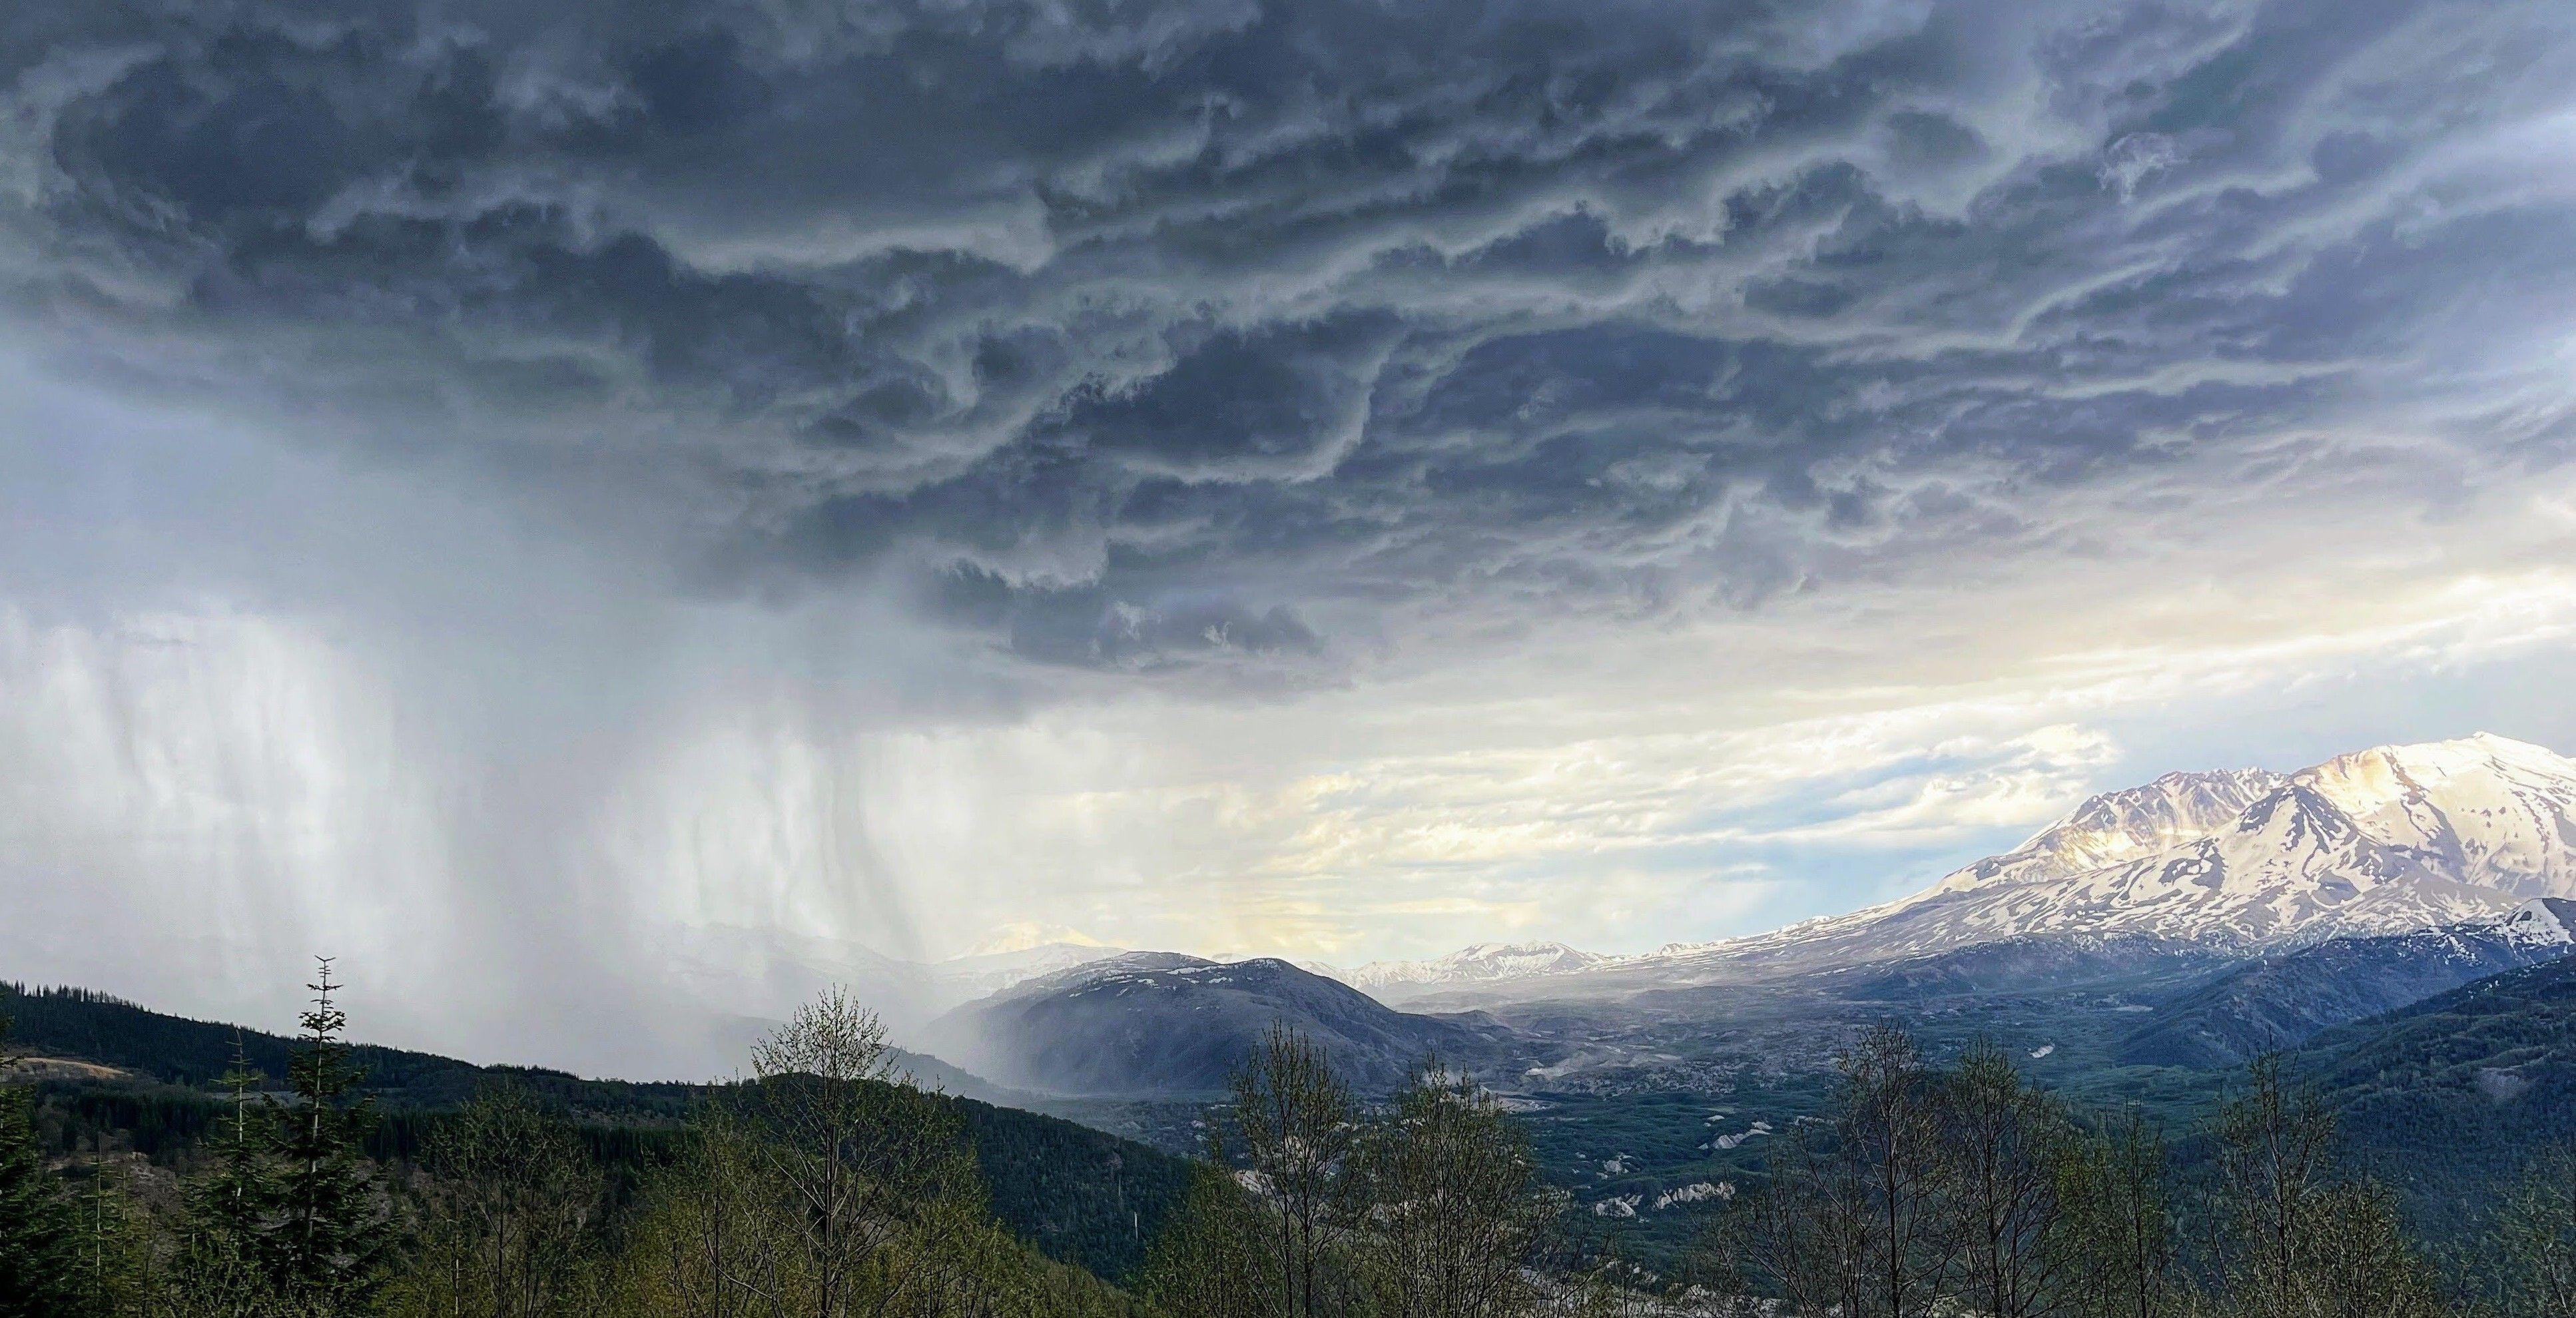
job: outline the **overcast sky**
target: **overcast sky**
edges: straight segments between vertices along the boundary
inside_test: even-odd
[[[490,1056],[569,1057],[707,929],[824,938],[932,958],[1064,930],[1126,946],[1359,961],[1533,937],[1617,952],[1746,932],[1899,894],[2107,789],[2182,767],[2297,766],[2348,748],[2485,731],[2576,749],[2576,9],[2563,3],[1761,4],[1616,0],[569,0],[565,3],[24,0],[0,19],[0,976],[81,982],[174,1008],[281,1024],[312,951],[341,954],[379,1035]]]

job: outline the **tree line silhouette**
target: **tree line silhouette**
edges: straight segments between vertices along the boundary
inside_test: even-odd
[[[1187,1190],[1118,1285],[1043,1255],[996,1219],[957,1108],[904,1081],[879,1018],[841,991],[826,992],[752,1047],[749,1076],[692,1104],[684,1130],[622,1181],[557,1102],[520,1084],[493,1084],[425,1126],[410,1157],[367,1156],[381,1114],[365,1094],[327,960],[276,1093],[242,1055],[215,1081],[227,1096],[174,1192],[156,1193],[107,1158],[48,1159],[27,1086],[0,1092],[0,1318],[599,1318],[663,1314],[684,1318],[1623,1318],[1653,1314],[1801,1318],[2543,1318],[2576,1314],[2576,1157],[2545,1157],[2499,1203],[2486,1234],[2446,1270],[2410,1241],[2389,1190],[2339,1164],[2334,1116],[2269,1058],[2174,1149],[2140,1111],[2082,1111],[2029,1084],[2005,1052],[1983,1044],[1938,1067],[1899,1029],[1870,1029],[1842,1053],[1831,1110],[1788,1125],[1760,1180],[1733,1187],[1687,1266],[1653,1273],[1571,1226],[1585,1216],[1546,1178],[1519,1117],[1471,1078],[1428,1061],[1392,1096],[1359,1095],[1311,1040],[1282,1027],[1262,1037],[1210,1118]]]

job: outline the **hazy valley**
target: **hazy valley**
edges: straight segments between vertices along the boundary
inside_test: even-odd
[[[1052,943],[945,964],[917,965],[822,944],[764,943],[760,963],[774,990],[842,982],[885,1014],[921,1083],[991,1104],[1056,1114],[1185,1158],[1200,1149],[1210,1108],[1274,1026],[1297,1030],[1364,1092],[1388,1092],[1429,1059],[1472,1075],[1525,1121],[1549,1173],[1588,1218],[1620,1224],[1647,1258],[1674,1257],[1739,1185],[1760,1181],[1768,1142],[1829,1104],[1835,1060],[1865,1026],[1900,1023],[1938,1060],[1990,1040],[2041,1086],[2099,1102],[2142,1104],[2182,1122],[2273,1050],[2359,1112],[2400,1106],[2413,1118],[2357,1124],[2352,1137],[2439,1231],[2475,1220],[2482,1180],[2553,1137],[2576,1086],[2562,1034],[2576,1005],[2576,871],[2569,864],[2576,765],[2528,745],[2483,738],[2363,752],[2297,774],[2181,773],[2091,799],[2011,852],[1967,865],[1910,899],[1750,937],[1613,957],[1552,944],[1480,946],[1437,960],[1344,969]],[[124,1067],[160,1083],[204,1086],[215,1064],[201,1055],[175,1072],[167,1059],[55,1031],[37,1014],[25,1039],[53,1063]],[[456,1102],[463,1064],[387,1053],[373,1065],[410,1103]]]

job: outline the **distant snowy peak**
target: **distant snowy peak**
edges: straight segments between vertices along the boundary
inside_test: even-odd
[[[2482,734],[2450,742],[2381,747],[2342,756],[2289,776],[2257,770],[2168,775],[2145,787],[2095,797],[2015,851],[1965,867],[1912,898],[1834,921],[1838,933],[1863,924],[1910,947],[2068,930],[2120,931],[2252,946],[2275,946],[2347,934],[2379,933],[2501,918],[2527,896],[2576,896],[2576,763],[2529,744]]]
[[[2482,733],[2459,741],[2377,748],[2335,758],[2295,775],[2341,807],[2363,830],[2387,844],[2426,853],[2429,862],[2460,881],[2527,896],[2576,897],[2576,762],[2536,746]]]
[[[2496,918],[2517,905],[2509,895],[2453,879],[2412,849],[2392,847],[2364,833],[2347,813],[2314,788],[2295,782],[2258,798],[2221,830],[2126,862],[2060,878],[1949,889],[1887,909],[1883,931],[1907,951],[2037,933],[2118,931],[2224,945],[2270,947],[2348,934],[2382,933]]]
[[[1326,969],[1326,973],[1364,991],[1484,983],[1577,972],[1604,963],[1607,958],[1555,942],[1503,944],[1477,944],[1437,959],[1373,962],[1351,970]]]
[[[1806,921],[1770,934],[1710,944],[1670,946],[1646,959],[1673,972],[1704,976],[1731,966],[1856,960],[1933,951],[2031,936],[2136,935],[2248,950],[2285,948],[2345,935],[2374,935],[2462,925],[2495,926],[2515,941],[2575,940],[2576,883],[2576,763],[2542,748],[2482,733],[2455,741],[2373,748],[2290,774],[2252,769],[2166,775],[2147,785],[2093,797],[2013,851],[1968,865],[1914,895],[1883,906]]]
[[[2128,861],[2216,833],[2232,824],[2245,810],[2288,783],[2286,776],[2263,769],[2168,773],[2147,785],[2095,796],[2011,852],[1981,860],[1944,878],[1935,891],[1952,891],[1999,881],[2008,883],[2069,876]]]
[[[2168,774],[2146,785],[2092,797],[2012,851],[1962,867],[1919,893],[1882,906],[1807,920],[1770,933],[1707,943],[1676,943],[1638,957],[1599,957],[1553,943],[1477,946],[1434,961],[1379,963],[1334,975],[1375,994],[1405,996],[1460,988],[1508,996],[1567,987],[1551,975],[1625,986],[1711,982],[1731,975],[1913,955],[2036,936],[2138,938],[2246,951],[2272,951],[2340,937],[2463,927],[2493,929],[2511,942],[2576,944],[2576,762],[2539,747],[2482,733],[2455,741],[2373,748],[2289,774],[2257,769]]]

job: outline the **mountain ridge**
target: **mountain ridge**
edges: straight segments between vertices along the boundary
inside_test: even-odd
[[[1342,1074],[1364,1089],[1399,1083],[1412,1068],[1434,1056],[1453,1064],[1472,1064],[1493,1051],[1498,1028],[1462,1018],[1404,1013],[1346,984],[1271,957],[1225,963],[1176,953],[1131,953],[1040,977],[947,1013],[926,1028],[932,1050],[1002,1084],[1043,1094],[1072,1097],[1217,1094],[1271,1028],[1290,1028],[1316,1043]]]
[[[1026,1097],[987,1086],[937,1059],[898,1053],[894,1061],[958,1120],[992,1208],[1006,1226],[1050,1256],[1116,1281],[1140,1264],[1152,1226],[1177,1209],[1190,1183],[1187,1164],[1145,1144],[1026,1106]],[[94,1064],[69,1076],[44,1069],[17,1078],[98,1096],[130,1109],[146,1099],[172,1100],[195,1114],[188,1122],[158,1127],[161,1138],[203,1127],[222,1100],[217,1078],[235,1066],[236,1049],[271,1084],[282,1083],[299,1039],[278,1033],[158,1011],[113,994],[71,987],[45,987],[0,980],[0,1013],[13,1017],[12,1050]],[[359,1087],[389,1119],[417,1133],[416,1118],[452,1112],[494,1084],[520,1091],[577,1125],[617,1129],[629,1138],[611,1147],[634,1148],[636,1136],[678,1132],[704,1106],[739,1082],[630,1081],[584,1077],[548,1067],[481,1065],[441,1054],[355,1042],[347,1059],[360,1070]]]
[[[1622,956],[1589,953],[1559,944],[1480,944],[1437,959],[1375,963],[1334,976],[1398,1000],[1443,991],[1513,994],[1657,982],[1698,983],[1792,966],[1864,961],[2046,933],[2132,933],[2187,940],[2255,956],[2346,937],[2393,934],[2505,918],[2532,897],[2576,897],[2576,763],[2545,748],[2480,732],[2452,741],[2371,747],[2287,773],[2257,768],[2170,772],[2139,786],[2095,794],[2012,849],[1955,869],[1916,893],[1878,906],[1801,921],[1771,932]],[[1490,949],[1561,948],[1517,966]]]
[[[1309,968],[1374,995],[1401,993],[1409,987],[1445,987],[1462,983],[1514,980],[1541,975],[1572,973],[1617,959],[1577,949],[1558,941],[1511,943],[1478,943],[1442,957],[1418,960],[1373,961],[1348,970],[1320,965]]]
[[[2148,1022],[2119,1043],[2118,1056],[2123,1063],[2207,1068],[2238,1065],[2266,1051],[2293,1048],[2340,1024],[2403,1008],[2486,977],[2564,958],[2576,945],[2576,900],[2537,897],[2500,921],[2323,941],[2289,952],[2248,961],[2164,1004]]]

